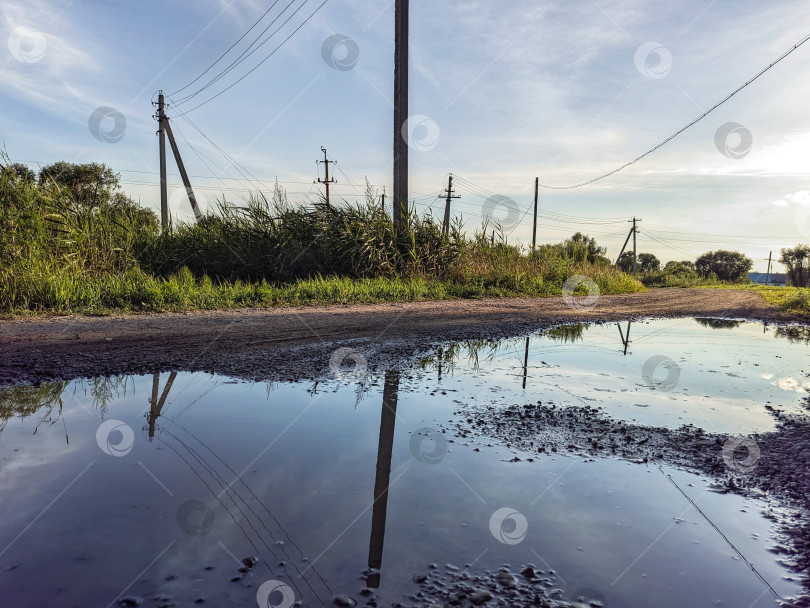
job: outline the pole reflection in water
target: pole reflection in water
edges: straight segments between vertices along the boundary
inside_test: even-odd
[[[630,334],[631,321],[627,321],[627,327],[626,334],[622,332],[622,328],[619,322],[617,326],[620,332],[621,337],[624,347],[623,354],[627,355],[628,346],[630,342],[629,338]]]
[[[530,339],[528,335],[525,339],[525,350],[523,371],[523,375],[522,388],[525,389],[526,387],[528,362],[529,346]]]
[[[396,413],[400,375],[398,371],[388,371],[385,375],[376,471],[371,532],[369,547],[368,567],[375,570],[369,577],[366,582],[368,588],[380,588],[380,575],[379,570],[382,564],[389,484],[396,417]]]
[[[152,394],[150,400],[150,411],[147,418],[148,424],[148,435],[150,443],[154,438],[156,422],[160,415],[165,404],[166,399],[170,391],[178,372],[172,372],[158,400],[158,393],[160,378],[160,373],[153,374]]]

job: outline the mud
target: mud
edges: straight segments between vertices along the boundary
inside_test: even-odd
[[[491,339],[517,336],[566,322],[609,322],[654,317],[697,317],[742,318],[772,322],[780,319],[777,309],[767,306],[759,295],[746,291],[703,289],[657,289],[637,294],[601,296],[592,311],[569,307],[561,298],[519,298],[345,306],[318,306],[308,307],[97,317],[42,317],[0,320],[0,384],[7,384],[167,371],[203,371],[258,381],[293,381],[318,378],[327,372],[331,354],[340,346],[348,346],[364,354],[372,371],[398,367],[418,353],[442,342],[484,338]]]

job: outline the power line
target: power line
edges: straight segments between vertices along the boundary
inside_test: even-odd
[[[555,186],[540,184],[544,189],[561,190],[574,189],[594,183],[613,175],[634,164],[654,152],[703,119],[709,114],[729,100],[791,54],[810,39],[810,33],[800,41],[757,74],[698,117],[655,146],[634,159],[609,172],[589,180],[576,184],[568,186]]]
[[[775,236],[768,236],[758,235],[754,236],[742,235],[716,234],[704,233],[671,231],[671,230],[656,229],[654,231],[658,233],[679,234],[695,236],[723,237],[736,238],[744,238],[751,239],[755,238],[768,239],[791,238],[791,237],[783,235]]]
[[[277,47],[271,53],[245,74],[233,83],[212,97],[179,115],[180,116],[190,113],[212,101],[235,86],[251,74],[273,56],[281,48],[307,23],[313,18],[329,0],[323,0],[323,2]]]
[[[284,23],[267,37],[264,41],[251,51],[251,49],[267,31],[271,26],[279,20],[282,16],[297,0],[291,0],[288,4],[275,19],[273,19],[270,23],[242,53],[222,71],[198,90],[178,100],[178,104],[184,103],[208,88],[214,84],[240,64],[265,44],[287,24],[292,18],[309,0],[304,0],[302,4],[292,13]]]
[[[205,75],[209,71],[220,61],[240,42],[253,30],[276,5],[279,0],[275,0],[275,1],[246,32],[221,55],[205,70],[193,80],[191,81],[183,87],[172,93],[167,95],[173,96],[189,87]]]

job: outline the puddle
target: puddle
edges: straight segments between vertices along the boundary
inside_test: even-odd
[[[762,493],[720,493],[717,477],[676,468],[667,457],[638,464],[622,457],[622,450],[597,449],[580,437],[570,454],[538,435],[544,428],[565,428],[567,441],[588,420],[611,419],[636,441],[689,424],[702,431],[743,437],[775,430],[779,416],[805,412],[807,345],[775,327],[682,319],[617,325],[569,326],[515,340],[445,346],[406,369],[356,379],[348,368],[343,378],[304,383],[251,384],[219,376],[185,373],[85,380],[0,389],[0,595],[3,605],[19,607],[147,605],[275,606],[394,605],[571,606],[574,599],[614,608],[704,606],[765,607],[802,593],[798,575],[789,570],[784,540],[770,514],[781,509]],[[492,408],[517,410],[516,421],[491,415]],[[751,454],[743,455],[734,474],[742,479]],[[526,411],[556,412],[543,419]]]

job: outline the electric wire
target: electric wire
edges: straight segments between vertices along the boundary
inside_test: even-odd
[[[555,186],[543,184],[539,184],[542,188],[554,190],[566,190],[578,188],[595,183],[615,174],[632,165],[654,152],[700,121],[729,100],[742,90],[747,87],[807,42],[810,38],[810,33],[762,70],[699,116],[652,148],[630,161],[609,172],[589,180],[568,186]]]
[[[270,11],[275,7],[279,0],[275,0],[275,1],[244,34],[223,53],[207,68],[198,76],[183,87],[172,93],[169,95],[174,95],[186,89],[196,82],[212,69],[220,61],[259,24]]]
[[[322,9],[329,0],[324,0],[303,22],[268,55],[255,66],[237,80],[221,91],[199,104],[179,115],[182,116],[198,109],[209,103],[223,94],[241,82],[272,57],[279,50]]]
[[[291,0],[285,8],[281,12],[238,57],[221,72],[210,81],[194,92],[178,100],[180,104],[185,103],[217,82],[245,60],[265,44],[286,25],[298,11],[306,5],[309,0],[304,0],[300,6],[290,15],[286,21],[254,49],[250,50],[268,30],[272,25],[278,21],[281,17],[297,0]]]

